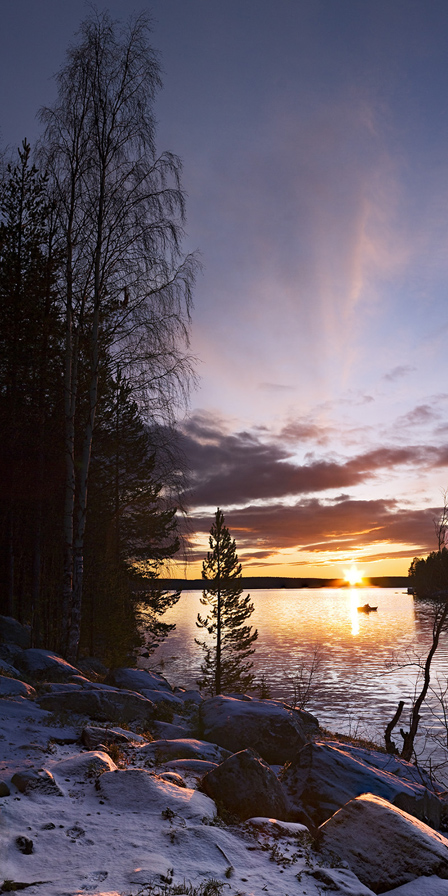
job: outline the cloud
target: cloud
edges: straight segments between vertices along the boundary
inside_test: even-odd
[[[383,379],[389,382],[393,383],[402,378],[407,376],[416,370],[416,367],[408,365],[398,365],[384,375]]]
[[[292,506],[277,504],[263,507],[252,505],[242,509],[231,509],[226,514],[226,522],[237,542],[239,551],[246,562],[264,561],[281,551],[294,551],[319,554],[325,552],[350,552],[364,547],[371,548],[368,555],[377,559],[375,544],[382,558],[387,552],[387,544],[393,557],[407,557],[419,546],[419,550],[428,551],[434,549],[434,535],[433,520],[438,514],[437,509],[431,508],[420,510],[400,507],[397,501],[344,499],[332,504],[314,498],[298,502]],[[210,517],[206,515],[196,515],[194,521],[196,532],[208,533],[210,526]],[[398,551],[394,549],[395,544],[400,547]]]
[[[187,499],[192,507],[241,505],[256,501],[272,501],[333,490],[347,490],[375,479],[384,471],[389,472],[403,466],[415,469],[439,467],[448,465],[448,445],[437,449],[429,446],[385,447],[373,448],[349,458],[315,457],[312,452],[307,455],[304,463],[298,463],[283,439],[262,440],[259,434],[246,431],[231,433],[221,430],[217,418],[192,417],[184,428],[184,449],[190,464],[192,480]]]

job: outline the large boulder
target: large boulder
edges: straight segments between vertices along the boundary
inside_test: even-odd
[[[36,693],[34,687],[14,678],[0,676],[0,697],[13,697],[20,696],[28,698],[29,697],[33,697]]]
[[[267,763],[281,765],[290,760],[301,747],[319,733],[318,721],[309,713],[297,710],[292,710],[279,701],[243,699],[225,696],[216,696],[203,702],[200,709],[203,726],[204,738],[223,747],[233,753],[250,748],[259,753]]]
[[[287,801],[280,783],[269,765],[251,749],[247,749],[231,756],[204,776],[202,783],[203,790],[218,804],[222,805],[225,809],[243,820],[256,816],[272,817],[283,819],[287,818]]]
[[[108,677],[108,682],[116,687],[141,692],[147,690],[156,691],[154,690],[161,690],[172,694],[173,689],[167,680],[162,676],[156,673],[137,669],[123,667],[113,670]]]
[[[66,712],[80,714],[100,721],[123,722],[129,723],[135,720],[150,723],[154,716],[154,704],[139,694],[127,691],[117,690],[89,689],[91,690],[79,689],[44,695],[39,698],[39,705],[46,710],[57,712]]]
[[[29,648],[18,653],[13,663],[21,670],[34,679],[39,679],[51,681],[69,681],[73,675],[79,675],[79,670],[70,664],[60,656],[50,651],[38,648]]]
[[[103,773],[115,770],[116,766],[108,754],[102,751],[91,751],[71,756],[63,760],[58,761],[52,764],[51,769],[52,773],[56,778],[67,780],[74,778],[78,781],[83,781],[96,778]]]
[[[199,823],[205,818],[212,820],[216,814],[216,808],[212,800],[204,794],[189,788],[182,788],[159,778],[144,769],[125,769],[104,773],[98,780],[98,793],[104,799],[115,809],[138,812],[146,812],[150,806],[151,812],[159,812],[162,819],[170,820],[173,815],[179,815],[186,819],[190,818]]]
[[[192,759],[212,762],[216,764],[221,762],[232,754],[215,744],[190,738],[168,740],[157,740],[139,747],[134,757],[145,764],[163,764],[170,761],[180,759]]]
[[[62,791],[56,782],[52,774],[46,769],[36,769],[32,768],[23,770],[14,774],[11,779],[12,783],[22,793],[28,794],[33,791],[37,791],[41,794],[49,795],[62,796]]]
[[[305,811],[316,825],[321,824],[350,800],[366,792],[371,792],[435,827],[439,827],[442,811],[442,803],[436,794],[420,784],[399,778],[396,773],[369,765],[345,750],[341,745],[336,746],[323,743],[307,743],[285,770],[282,781],[290,799],[290,811],[298,813]],[[388,755],[382,754],[386,762]],[[397,763],[394,759],[394,770]]]
[[[11,643],[23,649],[30,648],[31,642],[31,631],[30,626],[21,625],[15,618],[4,616],[0,616],[0,641]]]
[[[364,794],[349,802],[319,828],[319,842],[324,855],[337,856],[348,864],[351,869],[364,884],[378,894],[391,890],[419,877],[434,875],[448,880],[448,840],[439,833],[407,813],[395,807],[380,797],[370,794]]]

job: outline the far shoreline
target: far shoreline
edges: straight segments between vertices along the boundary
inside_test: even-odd
[[[242,576],[241,583],[244,590],[274,589],[333,588],[345,588],[354,587],[360,590],[366,587],[391,588],[408,588],[410,584],[409,576],[395,576],[365,577],[362,583],[352,586],[344,579],[337,578],[291,577],[260,577]],[[204,580],[197,579],[165,578],[157,580],[166,590],[204,590]]]

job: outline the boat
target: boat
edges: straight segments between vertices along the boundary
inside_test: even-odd
[[[366,605],[360,606],[356,609],[360,612],[368,613],[377,611],[377,606],[373,607],[368,604],[364,604]]]

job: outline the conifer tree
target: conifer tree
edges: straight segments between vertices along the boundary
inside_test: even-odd
[[[200,603],[210,608],[206,616],[197,615],[197,627],[206,629],[213,642],[195,640],[204,652],[204,660],[201,666],[202,677],[197,684],[214,695],[224,692],[244,692],[252,687],[254,679],[250,657],[254,652],[253,644],[258,637],[258,631],[246,624],[255,609],[249,595],[242,597],[242,568],[236,552],[236,545],[224,523],[224,515],[218,507],[210,532],[209,543],[210,549],[203,563],[202,576],[206,584]]]

